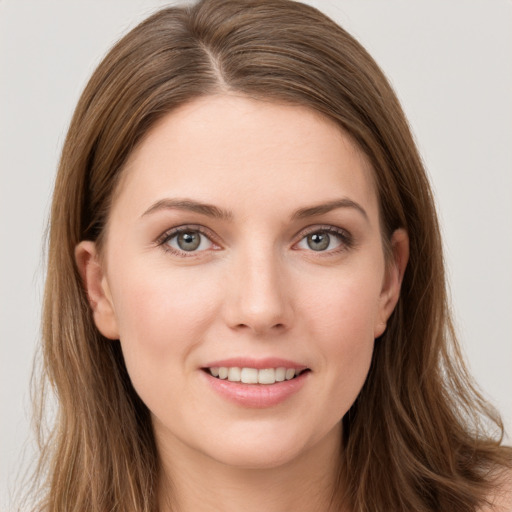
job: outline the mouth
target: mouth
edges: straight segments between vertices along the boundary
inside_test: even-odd
[[[217,379],[246,384],[255,384],[270,385],[295,379],[304,373],[311,370],[308,368],[288,368],[284,367],[268,368],[236,367],[216,366],[212,367],[202,368],[206,373]]]
[[[206,378],[206,382],[216,394],[239,407],[248,408],[264,409],[286,403],[296,394],[307,385],[309,374],[313,370],[299,362],[275,357],[258,358],[244,357],[236,357],[234,358],[211,361],[201,368],[203,374]]]

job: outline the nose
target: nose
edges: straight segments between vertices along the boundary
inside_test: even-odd
[[[224,309],[225,320],[230,328],[241,331],[246,331],[258,336],[274,334],[288,330],[293,322],[293,311],[290,286],[287,279],[285,266],[279,257],[273,253],[272,249],[264,250],[260,249],[256,252],[248,251],[244,254],[240,254],[232,263],[226,283]]]

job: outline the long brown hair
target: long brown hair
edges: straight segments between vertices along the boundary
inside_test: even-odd
[[[441,240],[431,190],[403,112],[386,78],[361,45],[331,20],[312,7],[286,0],[204,0],[192,6],[164,8],[140,24],[115,45],[95,71],[79,101],[64,145],[53,198],[43,319],[44,376],[58,399],[58,410],[52,435],[41,440],[42,454],[37,474],[47,476],[38,510],[76,512],[85,510],[156,511],[159,464],[148,410],[134,391],[126,371],[119,343],[104,339],[96,328],[74,259],[74,248],[82,239],[101,241],[111,202],[124,162],[155,122],[176,107],[201,96],[231,91],[252,97],[306,106],[336,121],[356,141],[372,162],[379,196],[384,242],[401,226],[410,236],[410,259],[403,281],[401,297],[384,334],[377,340],[370,372],[360,395],[343,419],[343,444],[339,484],[352,511],[475,511],[484,501],[491,484],[491,471],[498,465],[511,465],[511,450],[500,446],[503,424],[476,391],[466,371],[453,332],[446,292]]]

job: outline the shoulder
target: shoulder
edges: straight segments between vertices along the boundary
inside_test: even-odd
[[[488,498],[489,505],[483,507],[477,512],[512,512],[512,469],[508,469],[500,472],[496,477],[496,484]]]

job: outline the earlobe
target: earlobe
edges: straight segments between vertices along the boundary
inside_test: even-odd
[[[109,286],[100,259],[95,242],[89,241],[83,241],[75,247],[75,258],[77,265],[93,314],[94,321],[99,331],[106,337],[110,339],[118,339],[119,335],[117,321]]]
[[[386,274],[381,292],[380,299],[379,315],[376,320],[374,331],[374,337],[377,338],[383,334],[387,326],[387,321],[392,313],[399,299],[401,285],[409,257],[409,240],[408,233],[403,229],[397,229],[393,234],[390,241],[391,249],[391,258],[386,267]]]

